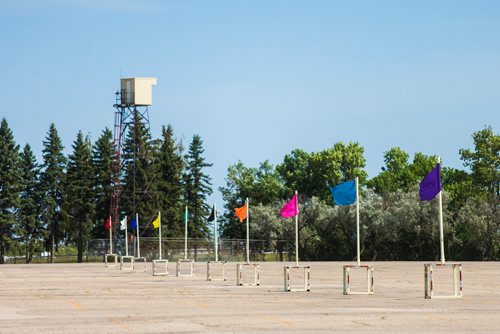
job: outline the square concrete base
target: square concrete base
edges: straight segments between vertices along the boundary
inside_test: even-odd
[[[284,291],[287,292],[309,292],[310,290],[310,267],[308,266],[284,266]],[[293,270],[300,270],[301,268],[304,272],[304,278],[303,287],[299,288],[292,288],[290,277],[290,272]]]
[[[450,263],[440,264],[442,263],[435,264],[429,263],[424,265],[424,277],[425,285],[424,289],[425,293],[425,299],[436,299],[463,298],[463,284],[462,263]],[[434,270],[439,269],[451,268],[452,269],[453,291],[452,295],[434,295],[435,291],[435,285],[433,275]]]
[[[343,265],[343,295],[370,295],[374,293],[374,269],[372,266],[364,265]],[[351,279],[350,274],[351,270],[366,270],[366,277],[367,291],[351,291]]]
[[[168,268],[168,260],[154,260],[152,261],[153,267],[153,276],[167,276],[169,275]],[[164,266],[164,268],[161,268],[162,263]]]
[[[226,271],[225,269],[226,265],[226,261],[208,261],[207,264],[207,281],[212,281],[219,280],[226,281]],[[214,277],[214,266],[217,267],[221,267],[219,273],[221,270],[221,276],[218,276]]]
[[[256,263],[250,264],[251,263],[246,263],[244,264],[237,264],[237,284],[235,285],[241,286],[245,285],[249,286],[253,285],[255,286],[259,286],[260,284],[260,265]],[[243,277],[244,269],[246,267],[250,268],[250,271],[253,266],[253,282],[244,283]]]

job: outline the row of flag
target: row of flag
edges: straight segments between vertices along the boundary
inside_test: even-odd
[[[435,167],[423,178],[419,185],[419,196],[421,201],[429,201],[435,198],[440,191],[442,190],[440,174],[440,165],[438,162]],[[356,203],[356,188],[354,179],[330,188],[334,203],[338,205],[350,205]]]
[[[435,167],[421,180],[419,187],[419,196],[421,201],[429,201],[435,198],[436,196],[442,189],[440,173],[440,165],[438,162]],[[330,188],[330,190],[334,203],[341,206],[354,204],[356,201],[356,185],[354,180],[350,180]],[[298,195],[296,194],[281,208],[280,213],[281,217],[286,218],[294,217],[299,214],[298,201]],[[240,223],[244,221],[248,216],[247,202],[242,206],[234,209],[235,216],[239,219]],[[160,227],[160,216],[158,215],[152,224],[155,229]],[[127,216],[124,219],[120,221],[120,229],[125,231],[127,223]],[[210,216],[206,219],[210,222],[214,221],[216,213],[213,206]],[[134,229],[138,226],[135,218],[132,218],[130,229]],[[106,223],[106,229],[110,229],[111,224],[109,217]]]
[[[124,217],[120,222],[120,230],[126,230],[127,224],[127,217]],[[154,221],[153,220],[152,224],[154,228],[159,228],[160,220],[160,216],[158,215]],[[136,218],[133,218],[130,224],[130,228],[132,229],[136,229],[137,227],[137,223]],[[111,220],[108,216],[107,222],[106,220],[105,228],[109,230],[111,226]]]
[[[435,198],[442,189],[440,174],[440,165],[438,162],[435,167],[421,180],[419,187],[419,196],[421,201],[429,201]],[[350,180],[329,188],[334,202],[334,203],[341,206],[354,204],[356,201],[356,187],[355,180]],[[288,218],[298,215],[298,195],[296,194],[281,208],[280,213],[281,217]],[[241,223],[247,216],[247,205],[246,203],[241,207],[234,209],[235,215]]]

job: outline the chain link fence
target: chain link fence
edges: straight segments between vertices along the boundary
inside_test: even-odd
[[[294,259],[293,246],[290,249],[288,241],[283,240],[275,240],[271,241],[257,240],[250,240],[250,261],[288,261]],[[219,256],[219,260],[224,261],[244,261],[246,258],[246,240],[232,239],[220,239],[218,243]],[[214,243],[212,240],[200,239],[188,239],[187,244],[187,252],[186,257],[198,261],[204,262],[215,259],[214,248]],[[139,256],[144,257],[149,261],[159,258],[159,238],[140,238],[140,254],[138,254],[136,239],[128,243],[128,254],[132,256]],[[162,258],[170,261],[174,261],[185,258],[185,240],[170,238],[162,239]],[[97,239],[90,242],[87,252],[89,258],[93,258],[97,256],[104,256],[109,250],[109,239]],[[124,240],[113,240],[113,253],[121,255],[126,255],[125,243]]]
[[[257,240],[251,239],[249,244],[250,252],[250,261],[258,262],[269,261],[294,261],[294,246],[285,240]],[[246,240],[234,239],[220,239],[218,243],[219,261],[246,261]],[[199,239],[188,239],[186,257],[201,262],[215,259],[214,246],[213,240]],[[140,255],[137,251],[137,240],[130,240],[128,244],[128,255],[145,257],[147,261],[159,258],[159,238],[145,238],[140,238]],[[87,242],[87,246],[83,256],[83,262],[102,262],[105,254],[109,252],[109,239],[94,239]],[[171,261],[176,261],[185,257],[185,240],[178,238],[162,238],[162,258]],[[66,263],[77,262],[77,254],[55,254],[54,259],[56,263]],[[125,240],[113,239],[113,253],[120,255],[126,255],[126,247]],[[25,256],[5,257],[5,263],[26,263]],[[32,263],[48,263],[50,258],[48,254],[33,257]]]

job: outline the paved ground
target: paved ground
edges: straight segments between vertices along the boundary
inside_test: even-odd
[[[407,333],[468,332],[485,333],[500,332],[500,263],[464,262],[464,298],[425,300],[423,288],[423,263],[409,262],[373,262],[375,269],[375,295],[370,295],[342,296],[342,262],[300,263],[311,267],[311,292],[283,293],[283,263],[261,263],[261,286],[236,286],[236,267],[234,263],[227,264],[227,281],[206,281],[206,263],[196,263],[196,277],[152,277],[150,265],[147,271],[128,272],[106,267],[102,264],[0,265],[0,333],[193,333],[206,332],[213,333],[232,332],[247,333],[334,332]],[[354,276],[354,284],[362,281],[362,277]],[[437,279],[449,281],[449,277],[441,275]],[[175,272],[174,265],[170,263],[169,270]],[[443,283],[439,288],[450,288]]]

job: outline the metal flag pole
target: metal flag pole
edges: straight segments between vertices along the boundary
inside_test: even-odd
[[[298,193],[299,192],[295,191],[295,197],[296,201],[295,206],[296,204],[295,226],[296,233],[295,237],[296,255],[296,264],[297,268],[299,265],[299,261],[298,242]]]
[[[357,243],[357,265],[360,266],[360,241],[359,212],[359,194],[358,187],[359,181],[357,176],[355,180],[356,186],[356,219],[357,227],[356,225]]]
[[[110,227],[109,230],[110,246],[110,254],[113,254],[112,239],[112,223],[111,216],[109,216]]]
[[[126,256],[129,256],[128,251],[128,221],[126,216],[125,219],[125,244]]]
[[[158,212],[159,226],[159,260],[162,260],[162,256],[161,239],[161,212]]]
[[[247,197],[246,199],[246,240],[246,259],[247,265],[249,262],[249,248],[250,250],[249,243],[249,201]]]
[[[187,227],[188,221],[188,208],[189,207],[185,206],[184,220],[185,226],[185,234],[184,251],[184,258],[186,261],[187,257],[187,235],[188,231]]]
[[[439,210],[439,214],[440,234],[440,243],[441,263],[445,264],[444,243],[443,219],[442,204],[442,189],[441,189],[438,194]],[[438,164],[440,164],[440,157],[438,157],[437,160]],[[439,167],[439,171],[440,173],[440,169]],[[442,184],[438,185],[441,186],[441,185]]]
[[[215,203],[213,207],[214,213],[214,237],[215,257],[215,261],[218,262],[218,240],[217,221],[217,216],[216,205]]]
[[[137,257],[140,257],[140,244],[139,239],[140,241],[139,230],[139,222],[138,215],[136,212],[136,229],[137,245]]]

